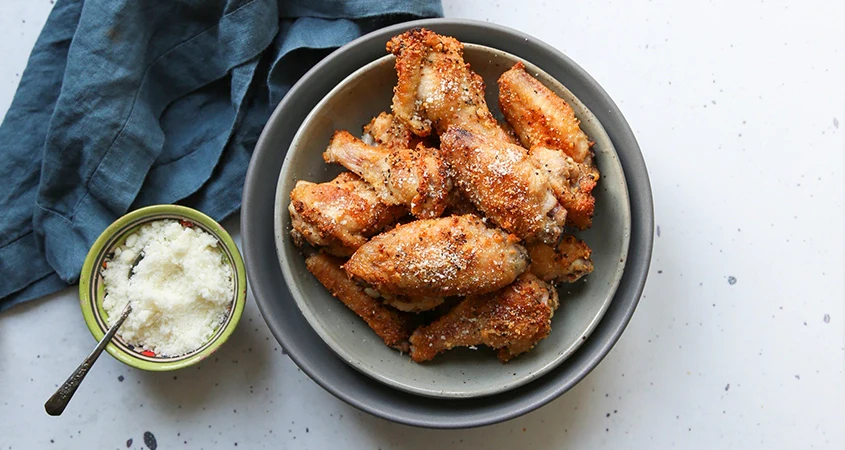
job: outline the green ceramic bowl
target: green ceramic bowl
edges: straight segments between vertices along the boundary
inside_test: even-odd
[[[129,366],[150,371],[170,371],[193,365],[210,355],[225,342],[235,329],[242,314],[246,299],[247,283],[243,261],[238,249],[231,237],[217,222],[197,210],[177,205],[155,205],[133,211],[118,219],[101,234],[91,248],[85,260],[80,277],[79,290],[81,307],[84,319],[94,338],[99,341],[108,329],[106,322],[107,315],[102,306],[104,295],[104,287],[101,269],[111,253],[142,225],[159,220],[173,219],[199,228],[216,237],[220,243],[219,247],[232,268],[234,286],[232,302],[226,317],[206,344],[191,352],[175,357],[157,356],[151,352],[135,348],[121,339],[119,331],[105,349],[113,356]]]

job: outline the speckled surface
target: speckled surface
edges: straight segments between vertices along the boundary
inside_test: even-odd
[[[424,431],[375,419],[340,402],[301,374],[281,352],[250,299],[239,328],[216,356],[193,369],[171,375],[134,371],[103,355],[61,419],[47,417],[42,403],[95,345],[80,316],[75,289],[0,314],[0,448],[149,448],[154,438],[159,448],[381,448],[675,448],[843,448],[845,444],[845,310],[844,179],[845,109],[844,5],[839,2],[715,2],[693,6],[676,2],[555,3],[524,0],[518,9],[481,1],[446,1],[447,16],[487,19],[528,32],[564,51],[593,75],[619,104],[635,131],[650,169],[659,232],[645,296],[624,336],[598,368],[566,395],[533,413],[500,425],[465,431]],[[50,0],[7,0],[0,4],[0,112],[8,106],[31,46],[51,6]],[[237,235],[237,220],[223,223]]]

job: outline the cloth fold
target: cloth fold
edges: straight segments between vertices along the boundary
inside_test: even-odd
[[[196,208],[220,221],[239,209],[244,178],[253,147],[273,108],[302,74],[335,48],[370,31],[400,21],[443,15],[440,1],[290,0],[164,0],[139,2],[130,0],[58,0],[33,50],[11,106],[0,126],[0,179],[4,184],[0,199],[0,311],[21,302],[43,296],[77,281],[87,250],[103,229],[126,211],[151,204],[178,203]]]

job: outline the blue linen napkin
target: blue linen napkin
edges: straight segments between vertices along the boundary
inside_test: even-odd
[[[48,294],[76,282],[89,247],[109,224],[129,210],[151,204],[178,202],[200,210],[220,221],[239,209],[244,179],[251,152],[271,111],[298,78],[331,50],[370,31],[399,21],[443,15],[440,0],[58,0],[33,50],[11,106],[0,127],[0,248],[0,311],[19,303]]]

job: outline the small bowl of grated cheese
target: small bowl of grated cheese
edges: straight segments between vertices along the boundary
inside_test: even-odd
[[[215,221],[199,211],[178,205],[155,205],[133,211],[118,219],[101,234],[87,254],[80,277],[79,291],[81,307],[85,321],[96,340],[100,340],[127,304],[131,304],[132,311],[106,349],[113,357],[130,366],[151,371],[169,371],[189,366],[207,357],[223,344],[234,330],[242,314],[246,296],[246,279],[243,261],[236,245],[228,233]]]

